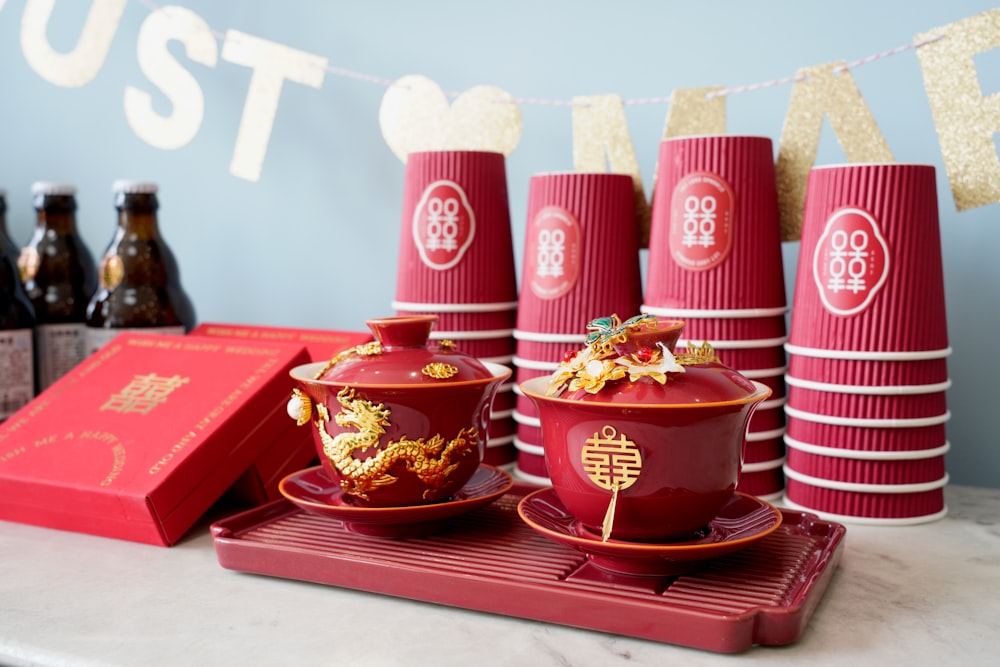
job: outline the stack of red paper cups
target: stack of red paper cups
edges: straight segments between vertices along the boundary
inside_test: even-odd
[[[809,177],[790,332],[787,415],[786,503],[847,521],[881,524],[908,524],[933,520],[945,515],[944,488],[948,480],[945,466],[948,376],[947,358],[949,354],[935,172],[933,166],[905,164],[865,164],[813,168]]]
[[[761,404],[750,421],[738,489],[767,498],[778,498],[783,490],[785,373],[786,369],[787,312],[772,141],[766,137],[717,135],[670,138],[660,143],[659,170],[654,192],[644,313],[685,320],[685,327],[677,351],[709,342],[722,362],[750,378],[771,386],[773,397]]]
[[[586,326],[593,319],[614,314],[626,319],[637,313],[642,299],[633,180],[629,175],[601,173],[547,173],[533,176],[530,181],[521,290],[516,329],[516,355],[514,359],[516,383],[553,372],[568,352],[576,352],[585,346]],[[514,417],[517,423],[517,473],[530,481],[548,483],[538,414],[531,400],[518,395]]]
[[[392,306],[398,314],[436,314],[439,318],[430,340],[450,340],[462,352],[489,361],[510,365],[515,351],[514,330],[517,314],[517,287],[504,156],[499,153],[476,151],[430,151],[409,154],[406,166],[396,290]],[[513,381],[501,386],[494,401],[484,463],[511,468],[516,460]]]

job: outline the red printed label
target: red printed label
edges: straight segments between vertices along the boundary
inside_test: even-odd
[[[475,233],[475,216],[461,187],[452,181],[442,180],[433,183],[426,188],[416,208],[413,218],[413,237],[423,262],[433,269],[444,270],[456,266],[473,241]]]
[[[816,248],[813,259],[813,273],[822,301],[827,309],[838,315],[853,315],[863,311],[870,305],[887,280],[890,266],[889,249],[873,216],[864,210],[853,208],[846,208],[835,212],[828,220]]]
[[[670,251],[675,262],[685,269],[698,271],[712,269],[726,259],[732,247],[733,233],[732,229],[735,199],[730,185],[719,175],[707,172],[692,172],[679,181],[672,194],[670,213]]]
[[[525,274],[532,292],[541,299],[554,299],[564,295],[576,285],[580,273],[582,250],[582,235],[579,222],[572,213],[560,207],[551,206],[544,208],[537,213],[527,231],[525,255]]]

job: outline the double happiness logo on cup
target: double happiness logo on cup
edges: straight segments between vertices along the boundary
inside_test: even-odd
[[[708,172],[692,172],[678,182],[672,193],[670,215],[670,251],[674,261],[683,268],[698,271],[710,269],[720,264],[728,255],[732,247],[733,237],[732,227],[735,199],[730,185],[719,175]]]
[[[457,265],[473,241],[475,234],[475,217],[464,191],[458,184],[448,180],[440,180],[429,185],[424,191],[414,213],[413,222],[413,237],[423,262],[432,269],[445,270]]]
[[[821,299],[828,310],[839,315],[852,315],[863,311],[870,305],[888,278],[890,265],[888,246],[873,216],[866,211],[856,208],[845,208],[837,211],[828,219],[813,256],[813,274]]]
[[[538,297],[544,299],[555,299],[569,292],[575,285],[580,274],[582,250],[582,235],[579,221],[568,211],[560,207],[550,206],[542,208],[534,218],[528,231],[525,255],[525,269],[532,292]]]

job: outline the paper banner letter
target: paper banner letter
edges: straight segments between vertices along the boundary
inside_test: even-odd
[[[224,60],[253,69],[230,169],[232,175],[254,182],[259,180],[283,85],[285,79],[317,89],[323,85],[327,63],[325,58],[230,29],[226,34],[221,55]]]
[[[450,106],[446,95],[434,81],[421,75],[408,75],[397,80],[387,90],[380,105],[379,122],[384,139],[395,155],[405,164],[410,153],[431,150],[470,150],[500,152],[506,156],[511,154],[519,142],[522,128],[520,109],[508,93],[497,87],[482,85],[473,87],[457,96]]]
[[[41,77],[54,85],[70,88],[84,86],[97,75],[104,63],[113,38],[117,30],[127,0],[93,0],[77,44],[69,53],[62,53],[55,51],[48,40],[46,33],[56,0],[29,0],[23,13],[20,36],[22,51],[30,67]]]
[[[973,58],[977,54],[1000,47],[1000,8],[995,8],[981,14],[967,18],[917,36],[914,41],[921,42],[943,35],[942,39],[924,45],[918,49],[918,55],[952,193],[958,211],[979,207],[1000,201],[1000,166],[993,137],[1000,129],[1000,93],[983,97]]]
[[[780,140],[776,174],[783,241],[794,241],[800,238],[802,217],[809,171],[815,162],[824,115],[828,118],[848,162],[893,162],[894,158],[888,145],[849,71],[843,62],[839,62],[800,69],[797,73],[800,79],[794,85]]]
[[[575,170],[581,172],[607,172],[627,174],[632,177],[635,191],[636,223],[641,248],[648,247],[650,223],[650,208],[645,194],[638,162],[632,141],[621,97],[615,93],[596,96],[578,96],[573,98],[572,126],[573,130],[573,161]]]
[[[218,51],[215,38],[206,22],[191,10],[177,6],[167,6],[150,13],[140,28],[137,44],[138,64],[147,78],[167,96],[173,105],[173,113],[165,117],[157,114],[153,107],[153,98],[149,93],[129,85],[125,88],[124,105],[127,121],[135,133],[148,144],[161,149],[177,149],[189,143],[200,129],[204,114],[204,95],[196,79],[174,59],[166,47],[171,40],[178,40],[184,45],[186,54],[192,61],[214,68],[218,60]]]

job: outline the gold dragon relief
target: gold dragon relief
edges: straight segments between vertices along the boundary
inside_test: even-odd
[[[399,478],[387,472],[397,463],[404,462],[407,471],[414,473],[428,488],[423,492],[426,500],[442,487],[467,453],[478,446],[478,430],[472,427],[462,428],[454,438],[447,440],[439,433],[427,438],[410,439],[406,437],[393,441],[366,458],[356,458],[355,454],[374,450],[390,426],[391,411],[386,406],[357,397],[354,389],[346,387],[336,395],[341,409],[333,418],[337,425],[351,430],[333,436],[328,431],[329,412],[321,405],[317,405],[315,423],[323,445],[324,454],[342,476],[340,484],[345,493],[367,500],[369,492],[394,483]]]

